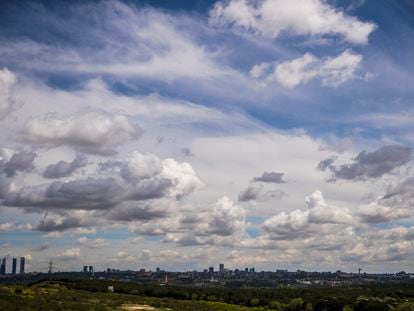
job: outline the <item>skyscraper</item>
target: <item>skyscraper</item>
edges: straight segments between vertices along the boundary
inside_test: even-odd
[[[84,265],[86,266],[83,266],[83,272],[86,273],[88,272],[88,266]]]
[[[0,270],[0,275],[5,275],[6,273],[6,258],[3,258],[1,263]]]
[[[220,273],[224,273],[224,264],[219,264],[219,271]]]
[[[20,260],[20,274],[24,274],[25,272],[25,257],[21,257]]]
[[[12,263],[12,274],[16,274],[17,270],[17,258],[13,258]]]
[[[93,267],[94,266],[89,266],[89,272],[92,273],[94,272]]]

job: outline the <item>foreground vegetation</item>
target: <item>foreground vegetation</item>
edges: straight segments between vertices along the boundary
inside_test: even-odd
[[[363,311],[380,311],[384,310],[407,311],[414,311],[414,285],[391,285],[359,286],[328,288],[296,289],[298,288],[268,289],[253,288],[245,289],[211,288],[188,288],[168,286],[144,285],[116,282],[91,280],[85,281],[61,280],[59,281],[46,281],[26,286],[20,285],[0,286],[0,310],[86,310],[90,311],[131,310],[165,310],[230,311],[260,311],[269,310],[290,311],[299,310],[320,311],[324,310]],[[115,293],[108,292],[108,285],[114,286]]]

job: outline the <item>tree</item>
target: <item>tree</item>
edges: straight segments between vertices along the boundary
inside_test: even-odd
[[[272,311],[273,310],[281,311],[282,309],[282,304],[280,302],[276,301],[272,301],[269,303],[269,307]]]
[[[374,300],[367,300],[363,301],[359,301],[354,307],[354,311],[386,311],[390,310],[389,306],[383,302],[382,301]]]
[[[412,302],[404,302],[404,303],[400,305],[395,309],[398,311],[414,311],[414,303]]]
[[[250,304],[250,306],[255,307],[259,306],[260,304],[260,300],[256,298],[252,298],[254,299],[251,299]]]
[[[302,310],[302,305],[303,307],[304,302],[302,298],[293,298],[288,305],[286,309],[286,310],[291,311],[295,311]]]

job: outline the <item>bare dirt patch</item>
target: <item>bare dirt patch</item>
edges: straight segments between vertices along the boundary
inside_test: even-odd
[[[143,310],[141,311],[153,311],[160,310],[148,305],[132,304],[125,304],[120,307],[124,310],[133,311]]]

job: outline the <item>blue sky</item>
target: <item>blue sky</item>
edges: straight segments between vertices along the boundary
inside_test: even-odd
[[[84,263],[99,267],[184,269],[181,253],[191,269],[200,269],[221,262],[232,268],[254,265],[262,269],[278,268],[352,271],[361,265],[370,271],[412,270],[413,247],[412,136],[414,115],[413,102],[414,6],[408,1],[321,0],[284,2],[279,0],[155,1],[4,1],[0,6],[0,204],[0,244],[6,256],[28,255],[29,270],[42,270],[52,257],[62,269],[79,270]]]

